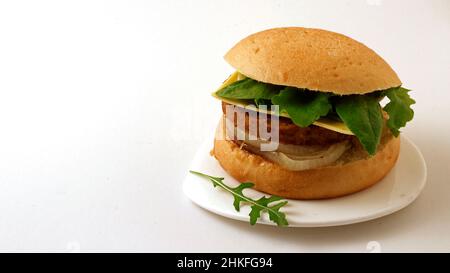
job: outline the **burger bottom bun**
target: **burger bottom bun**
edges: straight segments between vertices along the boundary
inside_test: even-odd
[[[400,138],[389,135],[382,138],[378,151],[375,155],[370,157],[360,151],[361,148],[353,148],[349,151],[350,155],[342,155],[348,159],[344,161],[338,161],[335,165],[302,171],[294,171],[288,170],[275,163],[241,148],[232,141],[215,138],[214,143],[213,154],[223,168],[233,177],[240,182],[251,182],[255,184],[255,189],[270,194],[292,199],[322,199],[342,196],[357,192],[372,186],[386,176],[396,163],[400,148]]]

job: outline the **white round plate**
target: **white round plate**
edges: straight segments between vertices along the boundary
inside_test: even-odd
[[[426,164],[418,148],[409,140],[402,136],[401,143],[401,150],[397,164],[383,180],[371,187],[360,192],[343,197],[323,200],[304,201],[288,199],[289,203],[281,209],[286,215],[290,227],[318,227],[343,225],[366,221],[388,215],[405,207],[415,200],[424,187],[426,180]],[[249,222],[250,206],[242,204],[240,212],[235,211],[233,205],[233,196],[218,187],[214,188],[210,180],[189,173],[185,179],[183,185],[184,193],[195,203],[201,207],[220,215],[234,219]],[[210,154],[212,146],[212,140],[208,140],[201,146],[192,163],[190,170],[198,171],[213,176],[225,178],[224,182],[231,186],[235,186],[239,183],[226,173]],[[261,197],[263,193],[248,188],[244,193],[254,198]],[[268,218],[267,214],[263,212],[263,217],[257,222],[261,224],[274,225]]]

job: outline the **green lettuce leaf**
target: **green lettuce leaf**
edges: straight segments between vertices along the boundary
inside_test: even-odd
[[[387,124],[391,131],[393,135],[398,136],[400,132],[399,129],[405,126],[408,121],[412,120],[414,113],[410,106],[416,102],[410,97],[408,93],[410,90],[400,87],[395,87],[397,88],[392,88],[385,91],[384,94],[388,97],[390,101],[383,109],[388,113],[389,117]]]
[[[295,124],[301,127],[307,127],[322,116],[326,116],[333,107],[329,101],[329,94],[320,92],[303,91],[292,87],[286,87],[277,95],[272,98],[272,103],[279,106],[281,111],[286,111]]]
[[[363,95],[350,95],[346,96],[343,96],[337,99],[335,105],[336,111],[340,118],[357,137],[365,149],[370,155],[374,155],[377,151],[377,147],[380,141],[383,124],[383,119],[380,105],[376,97]]]
[[[272,97],[278,93],[276,86],[256,81],[248,78],[235,82],[227,86],[216,92],[217,96],[230,99],[251,99],[257,101],[261,99],[266,99],[270,100]]]

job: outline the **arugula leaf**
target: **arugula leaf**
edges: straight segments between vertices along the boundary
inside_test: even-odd
[[[214,187],[218,186],[232,194],[234,196],[234,200],[233,204],[236,211],[240,211],[241,202],[247,203],[251,205],[251,210],[249,214],[250,218],[250,224],[254,225],[261,216],[261,211],[267,211],[269,215],[269,219],[273,222],[280,226],[287,226],[288,222],[284,213],[279,211],[281,207],[285,206],[289,201],[284,201],[270,206],[271,203],[282,200],[282,198],[277,196],[273,195],[268,198],[264,196],[257,200],[251,198],[244,195],[243,192],[244,189],[253,187],[255,185],[252,183],[242,183],[238,186],[234,188],[228,186],[223,182],[224,178],[222,177],[215,177],[211,176],[198,172],[190,170],[190,173],[198,175],[207,178],[212,182]]]
[[[337,99],[335,105],[336,111],[340,118],[357,137],[365,149],[370,155],[374,155],[377,151],[377,147],[380,142],[383,124],[383,119],[380,105],[377,98],[372,96],[358,95],[346,95],[348,96],[343,96]]]
[[[289,225],[285,217],[284,213],[279,212],[279,209],[288,203],[287,201],[280,202],[270,207],[269,204],[273,202],[282,200],[282,198],[277,196],[272,195],[268,198],[264,196],[255,201],[258,203],[251,206],[252,209],[249,215],[250,217],[250,224],[253,225],[257,222],[257,220],[260,216],[261,211],[266,210],[268,211],[269,219],[279,225]],[[266,208],[271,208],[267,209]]]
[[[416,102],[410,97],[408,93],[410,90],[405,88],[399,87],[394,88],[390,88],[383,93],[388,97],[390,101],[383,109],[388,113],[389,117],[387,124],[394,136],[398,136],[400,132],[399,129],[405,126],[408,121],[412,120],[414,113],[410,106]]]
[[[278,93],[274,85],[272,85],[256,81],[247,77],[246,79],[241,80],[233,83],[216,92],[217,96],[230,99],[270,99]]]
[[[326,116],[332,108],[332,106],[328,99],[330,95],[326,93],[298,90],[297,88],[287,87],[277,95],[272,98],[272,103],[279,106],[281,111],[286,111],[295,124],[301,127],[307,127],[322,116]]]
[[[259,99],[254,99],[254,102],[256,106],[264,105],[268,105],[267,106],[272,104],[271,101],[272,100],[257,98]]]

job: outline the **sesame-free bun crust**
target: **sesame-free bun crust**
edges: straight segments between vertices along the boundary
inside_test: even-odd
[[[296,27],[270,29],[250,35],[239,42],[225,55],[225,60],[241,73],[253,79],[263,82],[325,92],[330,92],[341,95],[358,94],[363,94],[399,86],[401,82],[394,70],[378,55],[372,50],[361,43],[341,34],[325,30]]]
[[[331,166],[301,171],[293,171],[282,168],[280,165],[267,160],[240,147],[232,141],[218,138],[214,139],[214,147],[212,153],[219,162],[222,167],[233,177],[240,182],[251,182],[255,184],[255,189],[267,193],[291,199],[320,199],[338,197],[360,191],[369,187],[381,180],[393,167],[398,157],[400,146],[400,138],[390,136],[384,139],[378,152],[373,157],[353,157],[350,161]]]

